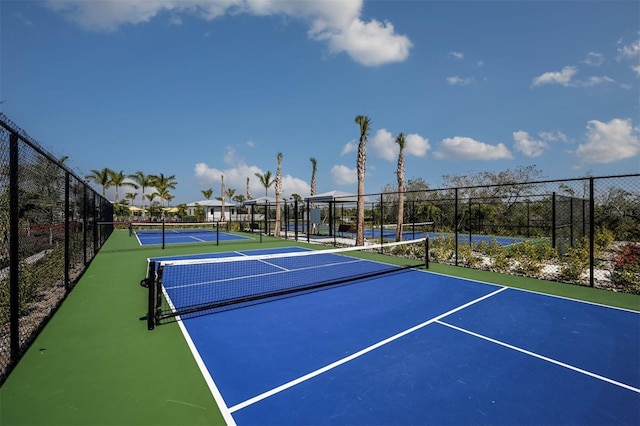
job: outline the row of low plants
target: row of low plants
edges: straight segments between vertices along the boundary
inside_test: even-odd
[[[458,265],[489,270],[496,272],[514,274],[578,284],[588,283],[589,253],[589,238],[583,238],[560,257],[548,239],[531,240],[505,246],[496,241],[473,244],[464,243],[458,244]],[[612,289],[640,295],[640,242],[628,242],[614,245],[614,237],[611,231],[605,228],[599,228],[594,236],[594,257],[596,261],[596,268],[600,267],[609,271],[608,276]],[[455,262],[455,239],[442,235],[430,240],[429,256],[431,261],[451,264]],[[399,246],[395,254],[409,257],[424,258],[424,248],[421,244],[413,246]]]

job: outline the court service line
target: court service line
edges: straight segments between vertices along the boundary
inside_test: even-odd
[[[497,290],[466,303],[417,325],[354,353],[347,357],[343,358],[314,371],[289,382],[267,391],[229,408],[230,413],[237,411],[306,381],[355,359],[387,344],[436,322],[445,317],[468,307],[491,297],[509,288],[503,287]]]
[[[437,320],[436,323],[493,343],[516,351],[551,363],[577,372],[618,386],[637,393],[640,393],[640,389],[634,387],[577,367],[527,350],[477,333],[454,325]]]

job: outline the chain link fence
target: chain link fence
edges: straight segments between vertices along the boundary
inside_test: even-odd
[[[0,112],[0,225],[2,233],[0,237],[0,385],[7,376],[47,321],[73,288],[78,279],[112,231],[113,210],[111,203],[98,194],[82,179],[57,160]]]
[[[430,242],[429,260],[436,262],[632,293],[640,294],[640,174],[621,175],[436,189],[400,193],[390,192],[365,195],[365,219],[362,231],[366,240],[373,242],[429,236]],[[357,230],[355,194],[319,201],[312,197],[302,202],[290,202],[280,205],[285,214],[280,224],[280,236],[289,239],[322,242],[332,245],[353,244]],[[259,221],[252,228],[272,235],[278,226],[274,219],[275,204],[259,206]],[[400,198],[403,203],[402,225],[398,234],[397,226]]]

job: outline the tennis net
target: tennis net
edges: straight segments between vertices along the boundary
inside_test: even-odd
[[[129,234],[132,236],[138,234],[151,235],[176,234],[187,233],[185,234],[200,233],[208,233],[215,232],[219,226],[225,226],[225,224],[220,224],[217,222],[196,222],[192,223],[186,222],[131,222],[129,225]]]
[[[385,274],[397,273],[407,269],[425,266],[428,249],[428,239],[418,239],[409,241],[365,246],[318,250],[310,250],[299,248],[288,248],[272,254],[230,256],[221,253],[219,258],[150,261],[147,277],[140,283],[149,288],[147,321],[149,330],[168,318],[184,319],[193,316],[223,311],[279,298],[288,297],[296,293],[315,291],[332,286],[364,280]]]

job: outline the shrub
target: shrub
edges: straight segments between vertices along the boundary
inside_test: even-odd
[[[608,229],[603,227],[599,227],[596,231],[594,237],[594,247],[597,252],[605,250],[613,243],[614,239],[614,235],[612,231]]]
[[[480,258],[474,255],[471,245],[464,244],[466,245],[459,246],[458,249],[459,260],[466,266],[473,267],[477,266],[480,262]]]
[[[515,271],[527,275],[538,275],[544,266],[544,262],[550,258],[555,257],[555,253],[548,243],[533,244],[525,241],[518,244],[511,245],[511,249],[516,262]]]
[[[622,286],[627,291],[634,294],[640,294],[640,244],[634,243],[626,243],[617,254],[614,260],[614,269],[611,275],[611,279],[614,284]]]
[[[440,235],[431,241],[430,252],[431,259],[437,262],[445,262],[452,259],[455,253],[455,243],[452,238],[448,238],[443,235]]]
[[[589,265],[589,239],[585,237],[579,241],[579,243],[569,249],[564,259],[563,265],[560,270],[559,277],[560,280],[574,282],[579,281],[582,274]]]

